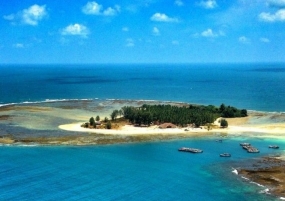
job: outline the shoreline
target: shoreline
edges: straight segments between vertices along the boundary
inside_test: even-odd
[[[228,128],[219,128],[219,123],[215,121],[211,130],[191,127],[185,128],[173,128],[161,129],[157,126],[143,127],[138,127],[126,125],[117,130],[97,129],[82,128],[81,124],[92,116],[100,115],[102,119],[107,116],[114,110],[127,105],[138,106],[146,103],[151,104],[169,104],[182,106],[189,103],[179,102],[148,100],[130,100],[110,99],[106,100],[94,99],[64,99],[60,100],[46,100],[42,102],[25,102],[22,104],[0,106],[0,126],[4,125],[3,129],[0,128],[0,144],[13,144],[19,142],[28,144],[33,143],[61,145],[62,144],[80,145],[85,144],[107,144],[150,141],[166,139],[201,137],[214,135],[241,136],[285,139],[285,113],[271,112],[260,112],[252,110],[247,111],[249,116],[240,118],[226,118],[229,124]],[[49,134],[45,134],[47,130]]]
[[[285,173],[284,168],[285,164],[285,160],[284,156],[278,157],[266,156],[268,157],[263,157],[253,160],[249,161],[249,164],[247,164],[247,167],[243,167],[239,168],[238,173],[239,176],[243,179],[250,182],[250,183],[254,183],[260,186],[266,187],[265,191],[266,191],[267,194],[272,194],[277,197],[285,199],[284,184],[285,186]]]
[[[237,122],[235,125],[229,126],[226,128],[212,128],[209,130],[203,127],[201,128],[192,128],[188,127],[178,128],[170,128],[162,129],[157,126],[143,127],[138,127],[131,125],[125,125],[119,129],[93,129],[80,127],[83,122],[80,123],[76,123],[59,125],[58,128],[67,131],[89,133],[93,134],[116,135],[134,136],[137,135],[158,135],[156,134],[165,135],[184,134],[190,137],[194,134],[202,134],[200,135],[218,133],[222,134],[226,134],[230,136],[233,136],[237,134],[243,134],[248,133],[257,137],[260,136],[268,138],[272,138],[285,139],[285,124],[279,123],[264,124],[252,125],[243,125]],[[232,123],[236,120],[231,118]]]

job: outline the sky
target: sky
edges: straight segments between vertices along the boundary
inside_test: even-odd
[[[44,64],[67,63],[74,64],[83,63],[207,63],[270,62],[285,62],[285,0],[107,0],[97,0],[93,1],[83,0],[58,0],[54,1],[46,0],[0,0],[0,64]]]

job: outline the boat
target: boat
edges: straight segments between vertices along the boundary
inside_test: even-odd
[[[240,143],[240,146],[250,146],[252,144],[248,143]]]
[[[196,153],[201,153],[204,151],[199,149],[193,148],[182,147],[177,150],[179,151],[185,152]]]
[[[221,139],[217,139],[216,142],[223,142],[223,140]]]
[[[275,149],[279,149],[279,146],[277,145],[269,145],[269,148]]]
[[[231,157],[231,154],[229,153],[224,153],[220,154],[220,157]]]
[[[253,147],[249,146],[251,147],[248,147],[247,152],[250,153],[259,153],[259,150],[257,148]]]
[[[252,149],[248,149],[247,152],[250,153],[259,153],[260,151],[258,149],[254,148]]]
[[[243,149],[247,150],[248,153],[259,153],[260,151],[256,148],[252,146],[248,143],[243,143],[239,144],[241,145]]]

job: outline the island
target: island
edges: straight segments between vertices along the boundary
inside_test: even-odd
[[[110,121],[106,116],[102,123],[100,120],[100,116],[98,114],[95,121],[94,117],[90,117],[89,122],[84,123],[80,126],[84,128],[95,129],[120,129],[126,125],[131,125],[134,127],[146,127],[157,126],[161,129],[174,128],[184,128],[185,131],[192,128],[198,128],[210,130],[214,128],[224,128],[228,127],[228,123],[225,118],[247,117],[247,110],[243,109],[241,110],[231,106],[226,106],[225,104],[221,104],[219,108],[212,105],[205,106],[201,105],[191,105],[193,104],[185,105],[173,105],[169,104],[165,105],[161,104],[157,105],[145,104],[139,107],[129,106],[125,106],[120,109],[113,110],[110,115],[111,119]]]
[[[218,107],[211,105],[205,106],[180,102],[137,100],[96,100],[77,100],[55,101],[37,103],[27,103],[7,105],[0,107],[0,143],[5,144],[25,144],[29,145],[33,144],[50,145],[89,145],[140,142],[210,136],[239,136],[243,134],[254,137],[258,136],[267,137],[283,138],[285,131],[285,115],[282,113],[270,113],[254,111],[249,111],[222,104]],[[110,124],[110,129],[106,129],[108,121]],[[90,120],[97,125],[90,125]],[[93,122],[91,117],[95,117]]]

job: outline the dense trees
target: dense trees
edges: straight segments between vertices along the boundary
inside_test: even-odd
[[[114,121],[117,117],[119,114],[119,110],[115,110],[111,113],[110,117],[111,116],[112,121]]]
[[[222,105],[218,108],[212,105],[206,106],[196,106],[192,105],[186,106],[180,107],[182,106],[164,105],[149,105],[145,104],[139,108],[128,106],[126,106],[121,109],[123,115],[125,119],[134,124],[141,125],[149,125],[153,122],[160,122],[158,123],[170,122],[177,125],[182,126],[189,124],[193,124],[197,127],[211,123],[217,118],[221,116],[224,117],[242,117],[247,116],[247,111],[243,109],[244,110],[239,110],[234,107]],[[110,117],[114,116],[113,112],[116,114],[118,110],[114,110]]]
[[[131,123],[133,124],[149,126],[153,123],[157,123],[160,124],[168,122],[184,127],[189,124],[191,124],[196,127],[201,127],[199,126],[206,125],[211,130],[211,123],[219,117],[229,118],[234,117],[243,117],[247,116],[247,110],[244,109],[240,110],[234,107],[222,104],[218,107],[211,105],[206,106],[190,105],[185,106],[167,105],[149,105],[145,104],[140,107],[126,106],[122,107],[121,110],[114,110],[110,115],[112,122],[116,121],[119,115],[119,118],[123,117]],[[87,127],[96,128],[96,122],[99,126],[100,117],[96,115],[96,121],[92,116],[89,120],[89,122],[82,125],[83,127]],[[106,116],[103,121],[106,124],[102,126],[108,129],[112,128],[111,122]],[[221,127],[228,127],[228,122],[223,118],[220,123],[221,123]]]
[[[219,113],[220,112],[222,117],[230,118],[237,117],[246,117],[247,115],[247,111],[246,109],[238,110],[237,108],[229,106],[226,106],[223,104],[222,103],[219,109]]]

